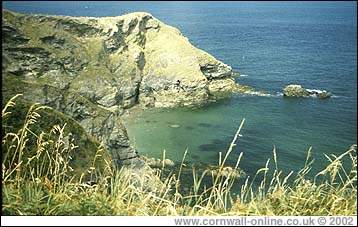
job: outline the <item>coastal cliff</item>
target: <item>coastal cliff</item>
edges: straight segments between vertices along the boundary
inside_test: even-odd
[[[134,148],[130,145],[126,130],[121,121],[121,115],[125,110],[137,105],[144,108],[159,107],[196,106],[232,93],[239,90],[239,85],[233,80],[231,67],[223,63],[207,53],[195,47],[175,28],[167,25],[147,13],[138,12],[116,17],[105,17],[101,18],[60,16],[28,15],[3,10],[2,24],[3,60],[2,66],[3,102],[16,93],[22,93],[24,101],[29,103],[38,102],[51,107],[75,120],[87,133],[103,143],[112,156],[115,165],[131,164],[142,165],[142,161]]]

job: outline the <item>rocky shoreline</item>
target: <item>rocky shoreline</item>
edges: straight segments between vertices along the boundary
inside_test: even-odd
[[[148,164],[148,160],[144,160],[130,143],[123,120],[137,112],[147,108],[197,107],[230,96],[235,93],[269,96],[266,92],[256,91],[251,87],[235,83],[235,74],[230,66],[218,60],[211,55],[195,47],[175,28],[165,24],[148,13],[138,12],[116,17],[101,17],[103,18],[36,15],[29,15],[3,10],[2,24],[3,38],[3,52],[2,83],[3,103],[16,94],[23,94],[22,101],[30,104],[36,102],[49,106],[77,122],[87,136],[91,136],[103,144],[112,158],[115,167],[128,166],[142,167]],[[288,85],[283,92],[284,96],[295,97],[306,97],[314,95],[320,98],[326,98],[330,96],[329,92],[305,89],[298,85]],[[158,165],[157,161],[151,160],[153,165]],[[90,151],[87,155],[94,155]]]
[[[37,102],[51,107],[75,120],[89,136],[93,136],[103,143],[112,157],[114,165],[118,167],[125,165],[143,166],[144,162],[129,141],[127,133],[122,121],[123,116],[131,113],[133,109],[142,109],[156,107],[200,106],[217,99],[227,97],[234,93],[248,91],[252,88],[235,83],[231,67],[216,59],[209,54],[195,47],[175,28],[165,24],[147,13],[138,12],[116,17],[101,17],[103,18],[36,15],[29,15],[3,10],[2,24],[3,38],[3,90],[3,103],[17,93],[23,93],[23,102],[32,103]]]

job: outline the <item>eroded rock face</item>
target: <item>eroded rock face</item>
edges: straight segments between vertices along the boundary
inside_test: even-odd
[[[61,89],[68,89],[79,93],[99,105],[112,111],[124,108],[129,108],[138,103],[144,106],[179,106],[196,105],[207,101],[211,95],[215,95],[221,89],[211,92],[216,86],[210,84],[227,83],[227,79],[232,78],[232,72],[231,67],[217,60],[207,53],[194,47],[176,28],[166,25],[147,13],[132,13],[124,16],[99,18],[28,15],[15,13],[3,10],[3,56],[5,60],[3,64],[3,70],[33,81],[38,79]],[[234,85],[225,90],[234,91]]]
[[[9,93],[21,92],[30,101],[36,101],[53,107],[76,120],[87,132],[101,140],[112,154],[117,163],[131,163],[139,157],[135,150],[130,146],[125,128],[121,122],[120,116],[123,111],[137,104],[143,107],[166,107],[200,105],[213,98],[236,91],[237,87],[232,77],[231,67],[219,61],[207,53],[194,47],[176,28],[166,25],[147,13],[133,13],[116,17],[105,17],[101,18],[60,16],[26,15],[3,10],[2,24],[3,38],[3,68],[4,86],[12,87]],[[17,83],[24,84],[21,89]]]
[[[93,136],[99,141],[104,144],[112,156],[113,164],[118,167],[124,164],[130,164],[141,165],[144,163],[139,158],[137,151],[129,144],[128,135],[119,115],[94,104],[86,98],[76,93],[61,90],[55,87],[45,84],[31,82],[24,80],[22,80],[12,75],[8,75],[2,78],[3,85],[2,92],[3,97],[6,101],[14,94],[23,94],[23,99],[28,103],[40,103],[52,107],[70,117],[80,125],[88,134]],[[93,151],[88,151],[88,154],[93,154]],[[80,137],[83,135],[76,135]]]

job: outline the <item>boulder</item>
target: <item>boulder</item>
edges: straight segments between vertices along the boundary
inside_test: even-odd
[[[287,85],[283,90],[283,95],[289,97],[307,97],[311,94],[309,92],[300,85]]]
[[[166,167],[174,167],[175,163],[172,160],[168,159],[163,159],[165,160],[154,158],[150,158],[143,156],[142,157],[142,158],[147,165],[153,168],[162,168],[163,166]]]
[[[289,97],[307,97],[311,96],[312,97],[316,97],[321,99],[325,99],[331,97],[332,95],[331,93],[326,91],[327,90],[310,89],[306,89],[304,88],[300,85],[287,85],[283,90],[283,95]]]

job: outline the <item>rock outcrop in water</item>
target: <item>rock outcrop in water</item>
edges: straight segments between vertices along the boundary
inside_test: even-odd
[[[143,107],[166,107],[200,105],[213,98],[225,96],[241,89],[232,78],[231,67],[219,61],[209,54],[193,46],[176,28],[166,25],[147,13],[133,13],[116,17],[105,17],[101,18],[60,16],[26,15],[3,10],[2,24],[3,60],[2,70],[3,76],[3,100],[17,93],[24,93],[24,99],[30,103],[37,102],[50,106],[76,120],[86,132],[103,142],[111,153],[116,164],[143,164],[135,150],[129,143],[127,134],[120,117],[124,110],[138,104]]]
[[[331,93],[324,90],[308,89],[303,88],[301,85],[287,85],[283,90],[283,95],[289,97],[307,97],[312,96],[317,97],[321,99],[329,98],[331,95]]]
[[[300,85],[287,85],[283,90],[283,94],[284,96],[293,97],[307,97],[309,96],[309,92]]]

